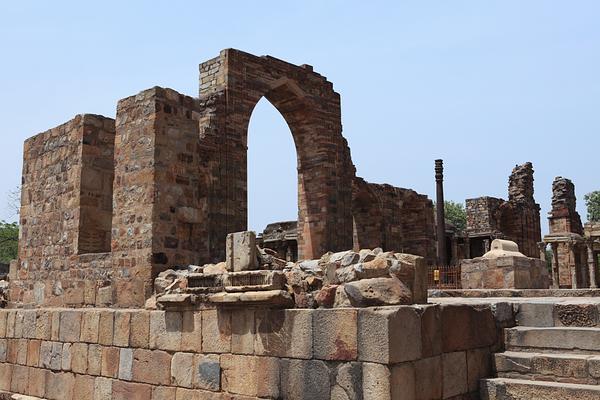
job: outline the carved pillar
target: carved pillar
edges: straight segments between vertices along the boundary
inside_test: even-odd
[[[596,277],[596,264],[595,255],[593,249],[593,241],[592,243],[591,241],[587,243],[588,263],[590,282],[590,288],[597,288]]]
[[[543,242],[538,243],[538,244],[540,252],[540,258],[542,261],[546,261],[546,248],[547,244],[544,242]]]
[[[436,196],[436,217],[437,239],[437,248],[439,265],[444,266],[448,265],[446,245],[445,226],[444,198],[443,183],[443,160],[439,159],[435,161]]]
[[[576,261],[575,247],[574,243],[570,242],[568,243],[569,261],[568,266],[571,276],[571,289],[575,289],[579,287]]]
[[[553,255],[552,262],[552,277],[553,281],[552,283],[552,287],[558,289],[560,286],[559,263],[558,265],[558,244],[556,243],[552,243],[551,246]]]

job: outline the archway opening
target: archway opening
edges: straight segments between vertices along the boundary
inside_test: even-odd
[[[282,259],[294,260],[298,258],[297,237],[298,201],[298,185],[296,149],[290,128],[281,114],[264,96],[256,105],[251,115],[248,128],[248,141],[247,166],[248,182],[247,186],[248,196],[248,229],[257,232],[260,246],[274,249]]]

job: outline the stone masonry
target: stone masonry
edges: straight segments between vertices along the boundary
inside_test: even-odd
[[[432,205],[426,197],[409,190],[368,183],[356,176],[347,142],[342,135],[340,97],[330,82],[307,65],[296,66],[269,56],[259,57],[228,48],[217,57],[200,65],[200,93],[197,99],[157,86],[119,101],[115,120],[98,116],[85,115],[28,140],[25,144],[21,222],[23,228],[16,279],[11,282],[10,301],[41,305],[116,305],[121,307],[142,306],[152,293],[153,279],[161,272],[173,267],[224,261],[226,234],[245,230],[247,222],[247,135],[249,119],[256,104],[263,96],[276,107],[288,123],[296,145],[298,165],[298,259],[316,259],[327,252],[368,247],[407,252],[423,256],[431,263],[434,243]]]
[[[541,240],[540,207],[534,200],[533,172],[533,165],[529,162],[514,168],[509,178],[509,200],[507,201],[498,198],[484,197],[466,200],[467,222],[467,234],[469,241],[469,258],[479,257],[490,250],[491,241],[495,239],[507,239],[517,243],[522,253],[528,257],[540,258],[539,244]]]

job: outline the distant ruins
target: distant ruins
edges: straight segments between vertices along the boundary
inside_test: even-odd
[[[307,65],[296,66],[269,56],[259,57],[229,48],[200,66],[200,93],[196,99],[159,86],[118,101],[116,119],[86,113],[25,141],[18,259],[11,262],[7,280],[0,281],[0,400],[329,400],[438,400],[585,399],[600,398],[600,324],[597,262],[600,251],[600,224],[580,225],[572,182],[559,177],[555,182],[550,234],[541,243],[540,208],[533,198],[533,168],[530,162],[515,168],[509,179],[509,201],[489,197],[467,200],[468,228],[464,234],[445,222],[443,206],[443,163],[436,159],[437,216],[431,200],[415,191],[366,181],[357,176],[346,140],[342,136],[340,98],[329,81]],[[269,224],[259,236],[247,230],[247,129],[252,109],[265,96],[285,118],[295,140],[298,168],[298,220]],[[464,289],[428,289],[433,282],[444,283],[441,268],[457,271]],[[556,259],[550,277],[544,260],[546,244],[551,244]]]
[[[491,243],[494,239],[506,239],[516,242],[521,252],[528,257],[539,258],[540,254],[541,231],[540,220],[540,206],[534,200],[533,167],[530,162],[514,168],[509,178],[508,201],[491,197],[483,197],[466,200],[467,220],[467,226],[466,233],[468,241],[466,258],[475,258],[481,256],[489,251]]]

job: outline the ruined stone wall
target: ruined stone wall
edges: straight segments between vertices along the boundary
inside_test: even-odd
[[[0,310],[0,390],[54,400],[105,399],[126,400],[173,399],[301,399],[324,400],[332,398],[395,400],[408,398],[441,399],[476,396],[480,379],[491,376],[491,354],[500,347],[499,327],[489,306],[424,305],[361,309],[285,310],[213,310],[174,312],[139,310],[81,309]]]
[[[379,247],[386,251],[396,251],[418,255],[426,258],[428,264],[435,263],[435,241],[433,203],[425,195],[421,195],[412,190],[394,187],[390,185],[369,183],[360,178],[355,178],[353,186],[354,249]]]
[[[503,238],[516,242],[521,252],[528,257],[539,258],[539,248],[538,244],[541,240],[540,206],[535,201],[534,196],[533,175],[534,173],[532,163],[525,163],[514,168],[509,178],[508,201],[499,198],[487,197],[466,200],[467,222],[467,232],[469,237],[488,236],[492,238]]]
[[[112,202],[112,171],[114,136],[114,120],[102,116],[83,114],[64,124],[29,139],[25,142],[23,167],[22,204],[20,216],[21,232],[17,278],[11,282],[10,299],[16,302],[46,304],[83,304],[87,285],[88,301],[95,304],[97,289],[103,286],[107,276],[103,252],[108,251]]]
[[[549,216],[550,234],[561,233],[575,233],[580,235],[584,234],[580,216],[576,210],[576,200],[574,183],[570,180],[562,177],[556,177],[552,186],[553,197],[552,198],[552,208]]]
[[[497,212],[504,200],[497,198],[487,196],[478,198],[466,200],[467,226],[467,231],[470,236],[482,235],[483,234],[499,233],[499,225],[496,216]]]

